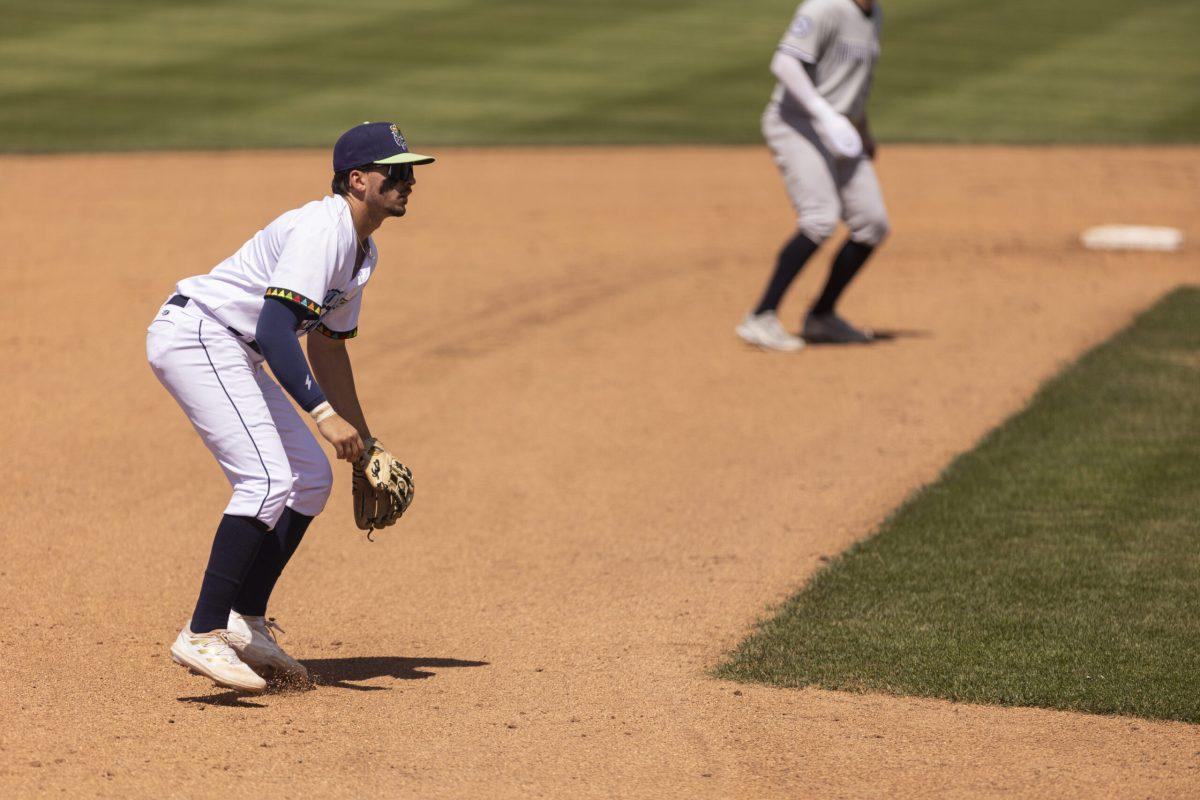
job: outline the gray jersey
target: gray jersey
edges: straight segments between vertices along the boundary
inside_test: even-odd
[[[806,0],[798,8],[789,29],[779,44],[778,50],[802,61],[818,92],[838,111],[857,124],[864,118],[874,67],[880,53],[880,32],[882,21],[882,11],[877,1],[870,15],[865,14],[854,0]],[[807,119],[808,115],[781,85],[777,84],[767,110],[777,109],[787,119]]]

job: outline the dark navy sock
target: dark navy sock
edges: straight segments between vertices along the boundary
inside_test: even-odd
[[[267,534],[233,604],[233,608],[243,615],[264,616],[270,596],[280,575],[299,545],[313,517],[301,514],[286,507],[274,530]]]
[[[775,270],[754,313],[759,314],[777,309],[785,293],[807,261],[819,247],[819,243],[814,242],[803,233],[799,232],[786,243],[779,253]]]
[[[811,314],[820,315],[833,313],[836,304],[841,295],[874,250],[874,246],[867,245],[848,240],[835,258],[825,288],[811,310]]]
[[[194,634],[227,628],[229,613],[249,570],[254,562],[267,531],[266,525],[255,518],[224,515],[217,529],[198,599],[192,616],[191,629]]]

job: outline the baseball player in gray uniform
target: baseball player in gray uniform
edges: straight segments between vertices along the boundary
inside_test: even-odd
[[[416,181],[413,167],[435,159],[411,152],[395,123],[362,123],[343,134],[334,147],[332,194],[277,217],[209,273],[182,279],[157,313],[147,332],[147,358],[156,376],[180,406],[229,479],[233,493],[217,527],[195,608],[170,648],[173,661],[226,687],[254,693],[267,689],[264,674],[307,683],[307,669],[279,646],[266,611],[271,592],[313,519],[324,509],[333,482],[329,461],[288,398],[310,415],[318,432],[340,458],[355,464],[373,441],[356,392],[346,341],[356,335],[364,291],[377,268],[378,254],[372,235],[386,219],[403,216]],[[308,335],[307,360],[298,341]]]
[[[888,218],[873,164],[875,145],[867,123],[866,104],[880,47],[881,9],[875,0],[806,0],[799,7],[770,64],[778,81],[762,119],[762,130],[798,215],[799,230],[780,250],[776,267],[757,306],[735,329],[743,341],[771,351],[797,351],[808,342],[848,344],[872,341],[871,331],[855,327],[834,313],[839,297],[888,232]],[[823,292],[808,312],[799,338],[785,330],[775,314],[783,296],[807,260],[834,231],[840,217],[849,228],[849,238],[836,256]]]

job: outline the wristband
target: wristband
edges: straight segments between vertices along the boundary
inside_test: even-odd
[[[324,401],[309,412],[315,423],[319,424],[323,421],[331,417],[336,416],[336,413],[329,402]]]

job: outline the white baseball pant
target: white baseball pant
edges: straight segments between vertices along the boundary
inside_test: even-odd
[[[762,118],[762,130],[799,219],[799,229],[810,239],[819,244],[833,234],[839,217],[847,223],[852,241],[869,246],[878,246],[888,234],[889,224],[880,186],[871,161],[864,156],[853,159],[837,159],[829,153],[809,121],[787,119],[769,108]]]
[[[220,323],[191,302],[185,307],[164,304],[147,330],[147,358],[154,373],[178,403],[220,465],[234,490],[224,514],[257,518],[273,529],[285,507],[312,517],[324,510],[332,485],[332,471],[326,455],[277,383],[265,371],[263,358]]]

